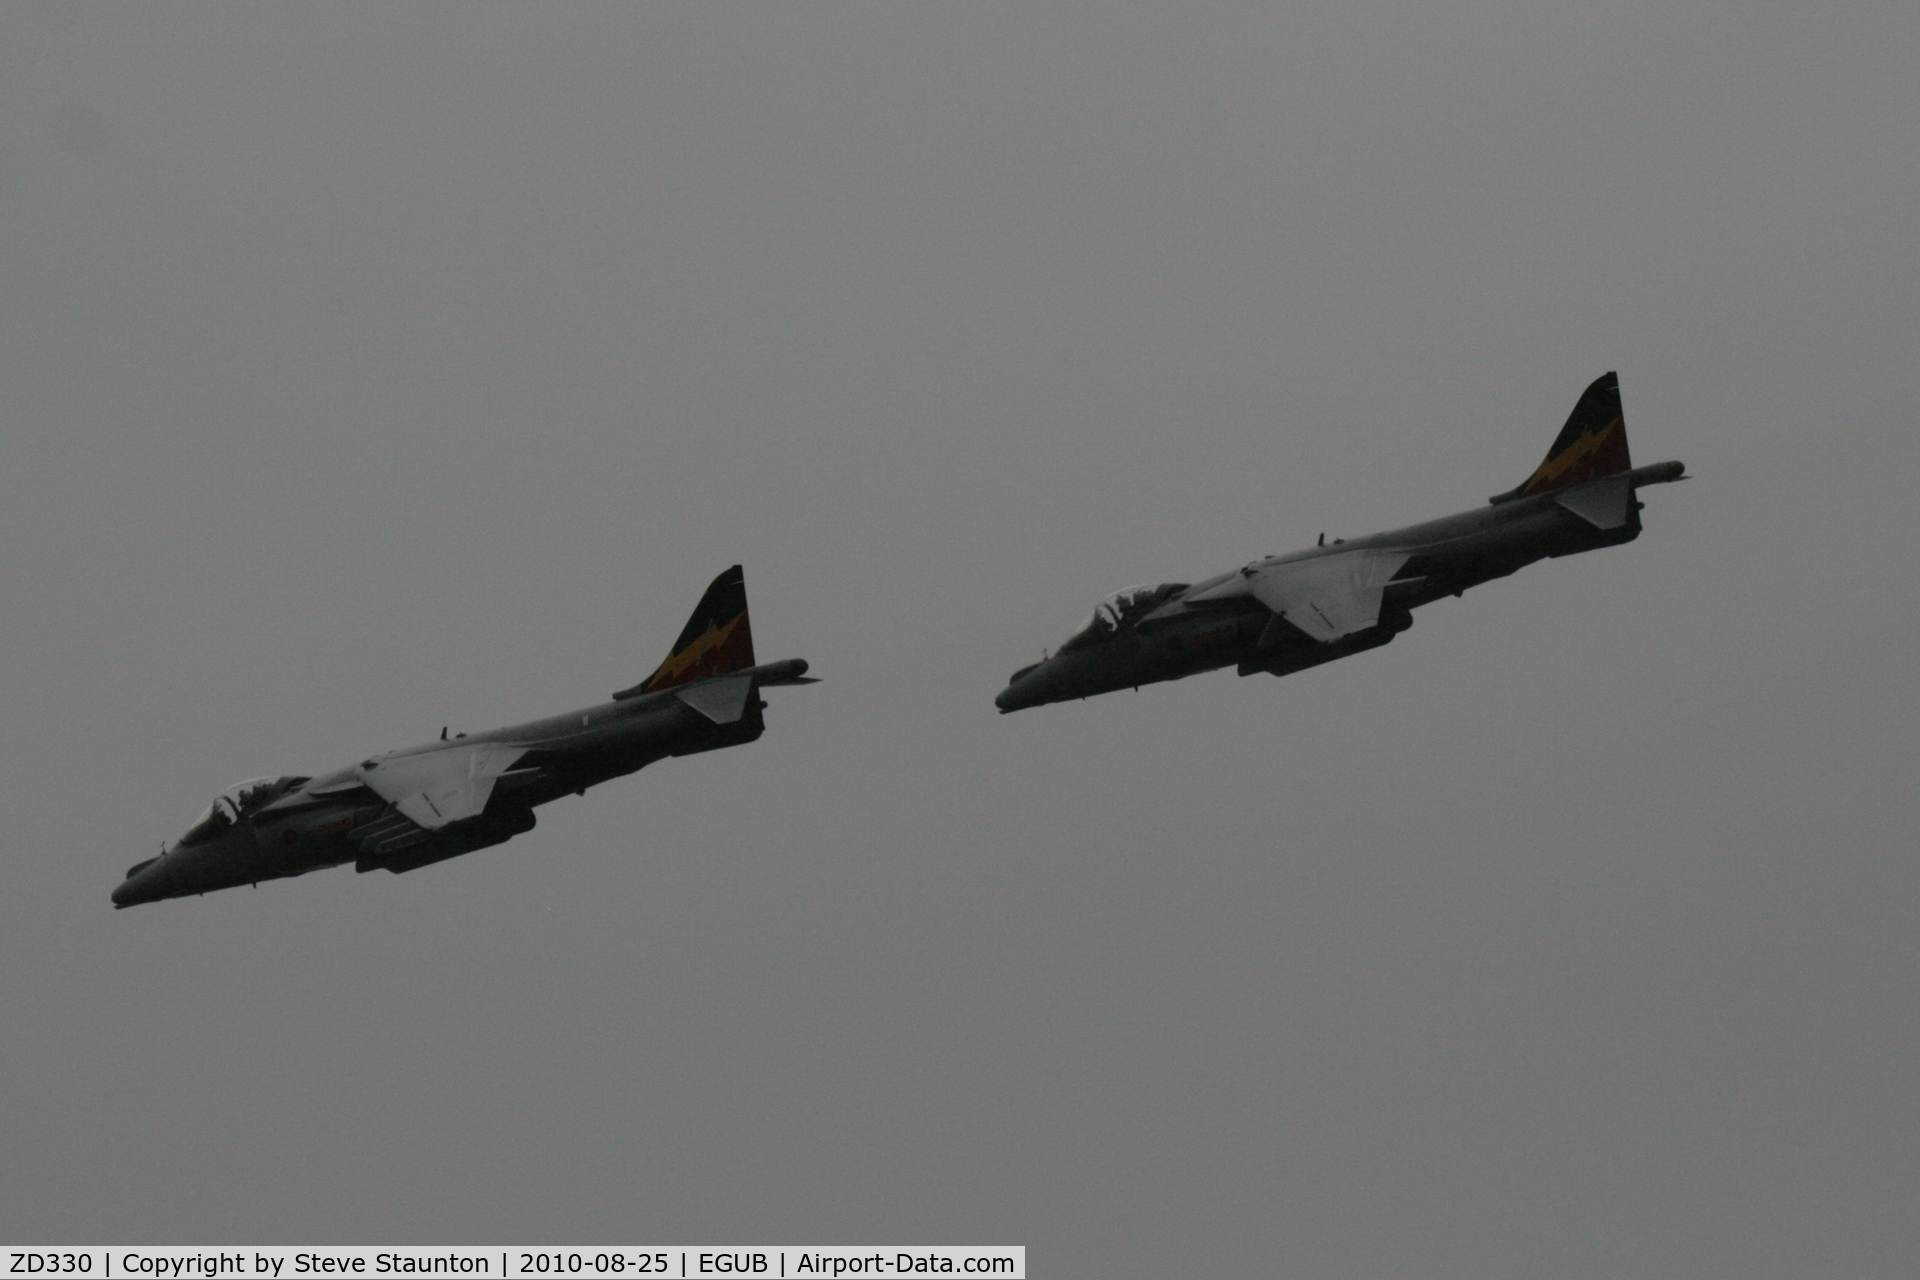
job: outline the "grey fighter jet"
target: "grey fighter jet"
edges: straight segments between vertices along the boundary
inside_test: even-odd
[[[357,871],[405,872],[508,840],[535,826],[534,807],[674,756],[683,756],[751,742],[764,732],[762,687],[811,683],[803,658],[755,665],[742,568],[736,564],[714,580],[664,662],[647,680],[583,710],[470,736],[464,734],[377,756],[319,777],[287,776],[249,780],[222,793],[172,848],[131,868],[111,896],[116,908],[281,878],[352,862]]]
[[[995,701],[1002,713],[1183,677],[1231,665],[1243,676],[1261,672],[1280,676],[1386,644],[1412,624],[1411,610],[1542,560],[1628,543],[1641,533],[1639,488],[1686,478],[1678,460],[1636,468],[1630,462],[1616,373],[1608,373],[1586,389],[1543,462],[1525,482],[1477,509],[1392,531],[1267,557],[1195,584],[1167,583],[1127,588],[1103,600],[1087,623],[1044,660],[1016,671]]]

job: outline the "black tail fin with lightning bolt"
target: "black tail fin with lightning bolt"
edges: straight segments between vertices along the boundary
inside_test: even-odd
[[[651,692],[676,687],[704,677],[744,670],[755,665],[742,565],[734,565],[722,573],[710,585],[663,663],[635,692]]]
[[[1495,504],[1555,491],[1587,481],[1628,471],[1632,468],[1625,429],[1617,373],[1609,372],[1588,386],[1542,463],[1528,479],[1515,489],[1489,499]]]

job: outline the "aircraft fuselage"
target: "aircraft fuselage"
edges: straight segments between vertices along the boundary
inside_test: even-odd
[[[1566,490],[1506,501],[1395,530],[1335,542],[1261,560],[1191,585],[1170,584],[1152,608],[1102,634],[1082,633],[1042,661],[1017,671],[995,701],[1002,712],[1093,696],[1235,665],[1242,676],[1261,672],[1282,675],[1384,645],[1412,625],[1411,610],[1514,572],[1536,561],[1632,542],[1642,532],[1635,487],[1680,478],[1681,463],[1663,463],[1592,483],[1620,486],[1613,517],[1580,515],[1581,490]],[[1306,562],[1351,556],[1358,551],[1406,557],[1379,592],[1377,618],[1369,626],[1328,638],[1317,638],[1251,594],[1236,590],[1236,580],[1313,570]]]
[[[753,742],[765,731],[759,685],[799,681],[807,663],[795,659],[741,673],[752,681],[736,719],[721,724],[686,701],[678,689],[628,696],[533,722],[435,741],[375,757],[319,777],[281,779],[282,793],[202,839],[190,835],[159,856],[132,868],[111,897],[121,907],[295,876],[352,862],[360,873],[376,869],[403,872],[509,840],[535,826],[534,808],[663,760]],[[405,769],[416,757],[492,747],[516,754],[511,767],[495,779],[481,812],[429,831],[412,822],[370,783],[379,770]]]

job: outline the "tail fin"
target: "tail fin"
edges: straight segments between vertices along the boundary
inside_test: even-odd
[[[1632,469],[1616,372],[1608,372],[1586,389],[1545,458],[1533,474],[1517,488],[1490,499],[1495,504],[1559,490],[1592,479],[1618,474]]]
[[[712,581],[664,662],[633,693],[645,693],[675,687],[704,677],[728,673],[753,667],[755,663],[742,566],[735,564]]]

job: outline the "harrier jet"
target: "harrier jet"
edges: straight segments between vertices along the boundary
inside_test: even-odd
[[[1386,644],[1412,624],[1411,609],[1516,571],[1532,562],[1628,543],[1641,533],[1639,488],[1684,479],[1684,463],[1673,461],[1635,468],[1630,461],[1616,373],[1610,372],[1587,388],[1540,466],[1526,481],[1480,508],[1397,530],[1320,545],[1260,560],[1194,584],[1168,583],[1127,588],[1103,600],[1087,623],[1044,660],[1016,671],[995,701],[1002,713],[1184,677],[1233,664],[1243,677],[1260,671],[1280,676]]]
[[[373,757],[319,777],[286,776],[248,780],[224,791],[171,849],[132,867],[111,896],[116,908],[286,877],[352,862],[357,871],[405,872],[506,841],[535,826],[534,807],[643,768],[654,761],[752,742],[764,732],[760,688],[810,683],[803,658],[755,665],[742,568],[736,564],[713,581],[663,664],[644,681],[586,709],[489,732],[454,736]]]

